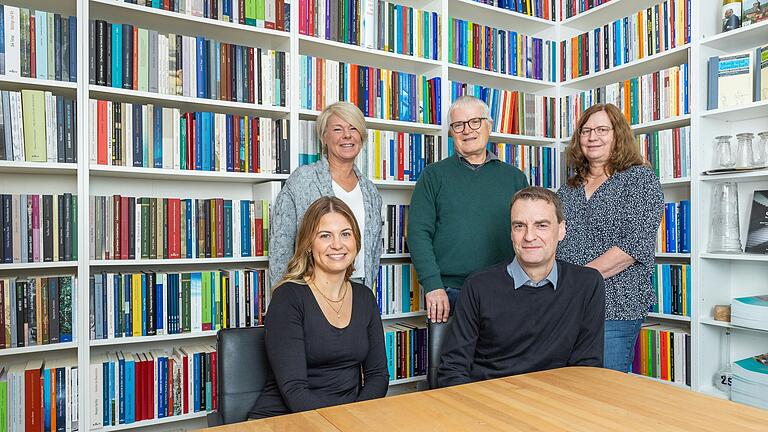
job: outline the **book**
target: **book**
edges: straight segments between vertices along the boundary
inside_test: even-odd
[[[717,106],[713,108],[723,108],[747,104],[753,102],[753,78],[754,52],[748,51],[726,56],[722,56],[717,59],[717,80],[710,84],[716,88],[717,100]]]
[[[752,204],[750,212],[747,239],[745,249],[745,253],[751,253],[768,254],[768,190],[755,190],[753,194]]]

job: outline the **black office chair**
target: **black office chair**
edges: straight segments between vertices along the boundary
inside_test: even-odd
[[[437,381],[437,372],[442,352],[442,348],[444,337],[447,331],[448,327],[452,321],[452,317],[451,316],[447,322],[439,323],[434,323],[428,320],[427,327],[428,325],[428,359],[427,382],[430,390],[438,388]]]
[[[249,412],[261,394],[264,387],[269,370],[269,364],[266,354],[264,338],[265,333],[264,327],[258,327],[221,329],[217,334],[217,410],[207,415],[208,426],[214,426],[239,422],[246,420]]]

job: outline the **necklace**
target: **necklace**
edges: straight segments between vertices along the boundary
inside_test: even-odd
[[[337,319],[341,319],[340,311],[343,306],[343,302],[345,299],[348,291],[349,291],[348,287],[344,281],[345,289],[343,294],[339,300],[332,300],[325,295],[313,282],[309,282],[310,287],[317,291],[326,302],[331,309],[336,313]],[[338,309],[333,306],[334,304],[338,304],[341,303],[338,308]]]

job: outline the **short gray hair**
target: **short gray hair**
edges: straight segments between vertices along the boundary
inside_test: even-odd
[[[466,108],[471,106],[475,106],[479,105],[482,109],[482,116],[488,119],[493,123],[493,120],[490,115],[490,109],[486,103],[480,99],[474,96],[468,95],[463,95],[453,101],[449,108],[448,113],[448,123],[450,124],[453,111],[458,108]]]
[[[323,142],[323,136],[326,131],[328,120],[334,114],[357,129],[361,136],[363,145],[367,142],[368,134],[365,119],[363,113],[358,107],[351,103],[343,101],[339,101],[325,107],[316,120],[316,127],[317,135],[321,143],[321,150],[324,155],[326,152],[326,146]]]

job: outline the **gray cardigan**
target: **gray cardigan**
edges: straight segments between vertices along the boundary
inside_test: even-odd
[[[323,196],[334,196],[328,161],[326,157],[322,157],[318,162],[300,167],[292,173],[275,199],[272,209],[269,232],[269,273],[270,281],[273,287],[286,272],[288,263],[294,252],[296,235],[303,215],[312,202]],[[363,196],[365,216],[365,232],[360,234],[364,237],[365,255],[365,284],[371,289],[377,274],[383,245],[381,237],[382,227],[382,199],[374,184],[366,178],[354,167]]]

